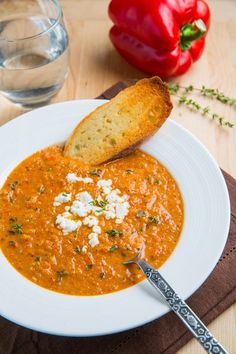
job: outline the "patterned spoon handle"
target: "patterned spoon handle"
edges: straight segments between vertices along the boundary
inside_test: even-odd
[[[141,268],[148,280],[161,294],[165,299],[170,307],[179,317],[186,326],[192,333],[205,350],[207,353],[218,354],[228,354],[221,344],[217,342],[217,341],[202,322],[184,301],[181,299],[179,297],[172,288],[156,269],[155,269],[143,260],[136,260],[135,263]]]

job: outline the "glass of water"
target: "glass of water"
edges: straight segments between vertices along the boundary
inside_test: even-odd
[[[68,71],[68,58],[69,54],[68,45],[68,35],[64,25],[62,11],[59,1],[55,0],[0,0],[0,93],[13,102],[30,109],[46,103],[60,90],[66,78]]]

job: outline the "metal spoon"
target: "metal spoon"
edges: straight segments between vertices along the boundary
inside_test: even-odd
[[[218,341],[217,341],[198,317],[182,299],[177,295],[173,289],[157,270],[147,263],[141,259],[142,255],[142,249],[137,256],[129,261],[123,262],[124,265],[127,265],[135,263],[139,266],[145,275],[148,280],[154,287],[164,298],[168,304],[171,309],[176,313],[185,325],[192,333],[205,350],[207,353],[218,354],[229,354]]]

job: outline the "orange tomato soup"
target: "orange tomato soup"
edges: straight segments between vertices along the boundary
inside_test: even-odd
[[[79,295],[98,295],[121,290],[139,282],[144,278],[141,272],[135,265],[127,267],[121,263],[132,257],[142,248],[144,259],[158,269],[173,252],[179,239],[183,223],[184,214],[182,197],[177,184],[165,167],[152,157],[141,151],[137,151],[117,161],[94,168],[83,166],[75,160],[64,157],[60,146],[52,146],[34,154],[17,166],[9,176],[0,192],[0,244],[3,253],[16,270],[33,282],[45,288],[66,294]]]

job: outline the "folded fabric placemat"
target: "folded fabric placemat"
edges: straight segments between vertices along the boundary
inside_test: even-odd
[[[111,353],[134,354],[145,353],[152,354],[173,354],[190,340],[192,336],[190,333],[175,315],[174,313],[170,313],[151,323],[133,330],[113,335],[89,338],[72,338],[55,336],[44,334],[23,328],[12,323],[0,317],[0,354],[105,354]],[[187,301],[189,305],[203,321],[207,325],[236,301],[236,278],[235,274],[236,264],[236,180],[222,170],[228,187],[231,201],[231,225],[228,240],[222,255],[215,269],[204,283]],[[120,82],[109,89],[97,98],[103,98],[110,99],[134,81],[128,82]]]

